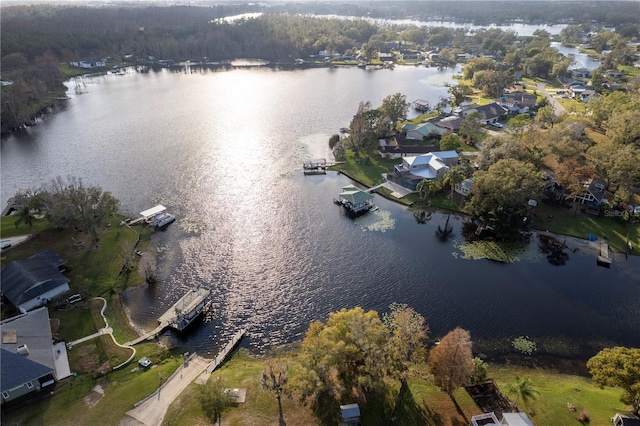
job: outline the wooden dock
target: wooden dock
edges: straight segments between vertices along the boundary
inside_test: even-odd
[[[210,374],[221,364],[240,341],[246,333],[246,329],[242,329],[237,332],[227,344],[224,348],[208,366],[205,373]]]
[[[609,256],[609,250],[608,243],[602,241],[599,245],[599,253],[597,257],[597,265],[599,266],[610,267],[612,260]]]
[[[143,341],[155,338],[159,334],[169,327],[182,331],[199,315],[203,312],[206,300],[210,293],[209,289],[197,288],[188,292],[165,312],[158,320],[159,325],[154,329],[135,339],[126,343],[125,346],[133,346]]]

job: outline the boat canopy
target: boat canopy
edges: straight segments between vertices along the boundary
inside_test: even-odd
[[[369,201],[374,198],[374,196],[366,192],[359,189],[353,185],[349,185],[342,188],[343,192],[338,195],[343,199],[354,205],[365,203]]]
[[[144,217],[145,219],[148,218],[152,217],[158,214],[159,213],[164,212],[167,208],[162,205],[158,205],[150,209],[140,212],[140,215]]]

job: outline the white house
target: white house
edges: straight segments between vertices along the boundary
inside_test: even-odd
[[[437,180],[442,179],[447,171],[459,162],[458,154],[454,151],[438,151],[416,156],[411,156],[403,157],[402,163],[394,166],[394,173],[386,175],[388,179],[409,189],[415,190],[419,182],[425,179]]]

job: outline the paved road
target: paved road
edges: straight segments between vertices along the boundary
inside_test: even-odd
[[[546,90],[546,86],[544,82],[535,83],[538,91],[547,98],[555,113],[557,117],[565,112],[565,108]]]
[[[157,426],[161,424],[169,406],[178,395],[199,375],[203,372],[211,360],[195,355],[188,362],[186,366],[184,365],[177,370],[160,388],[137,407],[127,412],[125,417],[120,422],[120,426]]]

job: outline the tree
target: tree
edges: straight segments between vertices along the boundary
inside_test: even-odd
[[[385,353],[388,333],[375,310],[366,312],[359,307],[348,310],[344,309],[330,314],[326,324],[316,320],[311,323],[302,343],[302,364],[304,373],[301,379],[302,398],[316,406],[317,402],[323,401],[335,404],[342,401],[366,396],[373,391],[382,391],[385,386],[383,379],[387,370]]]
[[[448,151],[453,150],[458,151],[462,148],[462,143],[460,137],[455,134],[449,134],[442,137],[440,141],[440,151]]]
[[[426,350],[425,346],[427,337],[428,327],[423,316],[405,304],[394,303],[390,305],[390,312],[383,315],[383,323],[389,331],[390,335],[388,342],[388,348],[391,361],[390,362],[392,371],[398,376],[403,384],[406,384],[407,377],[407,373],[412,365],[419,364],[425,361],[426,357]]]
[[[473,363],[473,373],[470,379],[472,384],[477,384],[485,382],[487,380],[488,372],[488,364],[479,357],[474,357],[472,361]]]
[[[524,220],[528,211],[528,203],[530,199],[539,200],[543,185],[542,174],[536,170],[533,164],[511,159],[502,159],[490,166],[487,171],[479,170],[474,175],[474,189],[472,203],[474,213],[483,218],[485,223],[491,225],[499,238],[508,239],[525,224]]]
[[[467,176],[466,173],[466,167],[454,166],[447,171],[444,176],[443,180],[443,184],[449,185],[451,189],[450,198],[453,199],[453,195],[455,187],[455,185],[460,183],[465,180]]]
[[[73,177],[69,177],[66,182],[61,177],[57,177],[52,182],[49,190],[43,191],[42,196],[47,215],[52,225],[58,228],[68,228],[73,227],[90,234],[94,243],[99,240],[97,229],[100,223],[117,211],[120,202],[108,192],[103,192],[101,188],[96,186],[85,187],[80,179]]]
[[[365,115],[370,109],[370,102],[360,102],[357,113],[353,118],[350,124],[350,137],[353,149],[356,154],[358,154],[360,150],[364,149],[372,138],[372,133],[373,133],[370,122]]]
[[[620,386],[624,391],[621,397],[621,402],[632,406],[634,414],[638,415],[640,411],[640,348],[613,347],[615,348],[606,348],[587,361],[587,366],[595,383],[602,387],[607,386]]]
[[[269,360],[265,368],[262,373],[262,379],[261,383],[263,388],[275,393],[278,402],[279,414],[279,424],[284,425],[285,423],[283,415],[281,399],[283,395],[290,396],[288,385],[289,378],[288,373],[288,368],[287,364],[279,360]]]
[[[198,399],[203,411],[213,423],[221,424],[221,418],[223,413],[230,407],[232,403],[229,396],[225,390],[224,386],[219,379],[208,382],[198,388]]]
[[[553,109],[550,105],[549,105],[539,108],[536,116],[535,121],[542,124],[543,127],[550,124],[553,129],[553,124],[555,120],[555,115]]]
[[[535,399],[539,393],[535,388],[529,377],[521,378],[517,375],[514,383],[509,386],[509,393],[515,394],[516,398],[513,405],[517,405],[519,399],[521,398],[523,402],[527,405],[528,401]]]
[[[453,105],[459,105],[469,96],[473,94],[473,90],[471,86],[464,84],[458,84],[460,85],[455,85],[449,88],[448,91],[453,97]]]
[[[432,179],[422,179],[418,184],[416,188],[419,194],[422,198],[425,203],[427,203],[429,195],[432,191],[440,189],[440,182]]]
[[[585,156],[587,160],[587,164],[593,167],[595,171],[606,183],[607,187],[612,183],[615,183],[629,186],[635,181],[640,178],[640,168],[638,168],[638,162],[640,159],[640,150],[631,145],[624,145],[607,140],[604,140],[589,148],[586,152]]]
[[[472,344],[469,331],[458,327],[445,335],[437,346],[431,349],[428,360],[429,369],[433,376],[433,381],[436,386],[448,395],[457,406],[453,393],[459,387],[469,383],[474,370],[474,365],[472,359]]]
[[[380,108],[383,112],[391,121],[393,129],[396,130],[397,123],[400,119],[404,120],[407,115],[410,104],[406,100],[406,96],[400,93],[396,93],[396,94],[388,96],[383,99],[382,104]]]
[[[483,134],[482,127],[480,122],[481,116],[478,112],[474,112],[469,114],[462,120],[458,134],[465,139],[467,144],[471,144],[476,141],[480,140]]]
[[[26,225],[30,228],[32,234],[34,234],[33,224],[35,220],[30,207],[27,203],[17,210],[15,214],[16,218],[14,222],[16,229],[20,224],[24,223]]]

